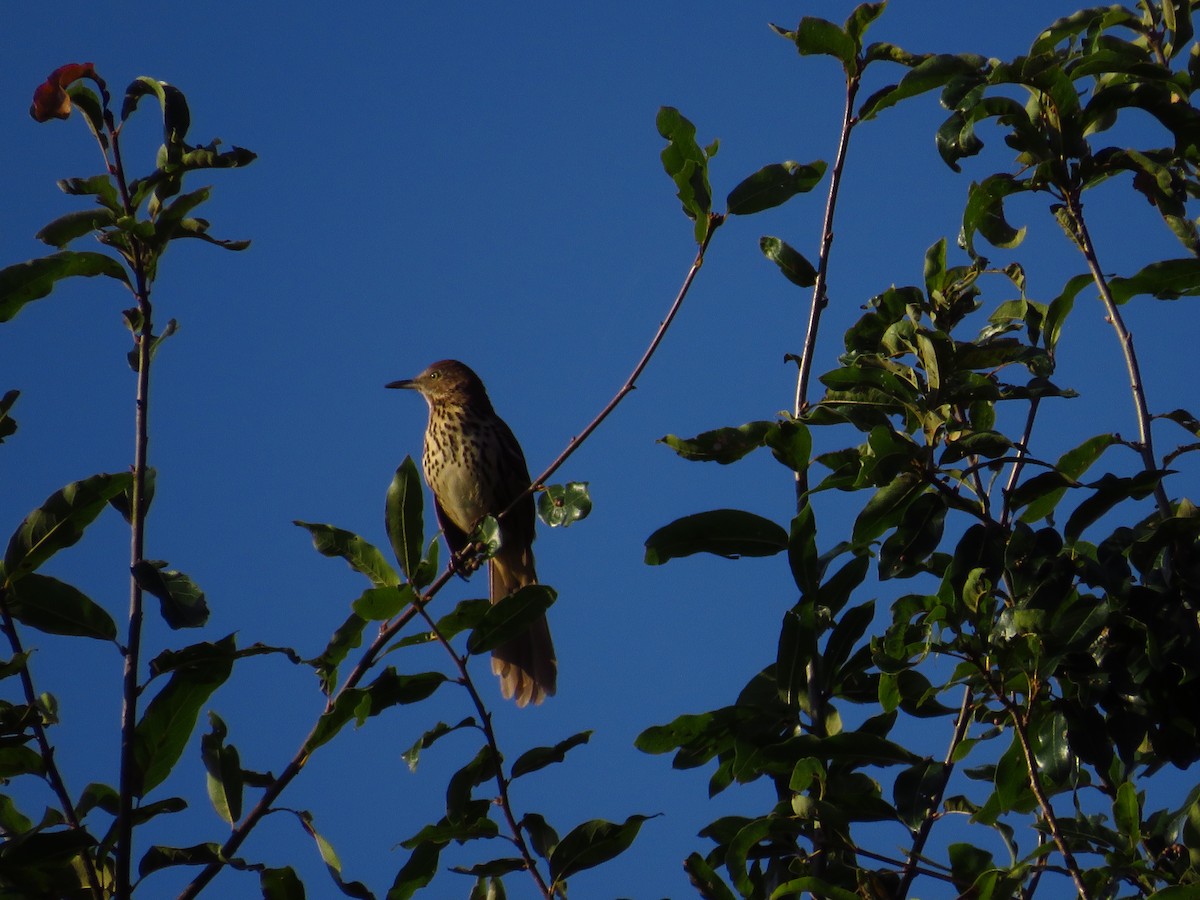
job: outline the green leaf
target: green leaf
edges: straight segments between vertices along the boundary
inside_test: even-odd
[[[1022,242],[1026,233],[1026,228],[1015,229],[1007,221],[1004,215],[1003,201],[1009,195],[1029,190],[1029,183],[1004,173],[990,176],[981,183],[972,183],[963,215],[960,242],[972,256],[976,255],[973,241],[976,233],[982,234],[993,246],[1006,249],[1014,248]]]
[[[396,471],[387,492],[385,507],[385,524],[394,555],[406,577],[412,580],[421,561],[424,544],[423,529],[423,486],[416,464],[411,457],[406,457]]]
[[[1133,297],[1139,295],[1149,295],[1157,299],[1173,300],[1181,297],[1200,295],[1200,259],[1192,258],[1162,260],[1149,264],[1133,276],[1127,278],[1115,277],[1108,282],[1114,301],[1118,304],[1123,304]]]
[[[845,22],[845,31],[854,42],[856,47],[861,48],[862,39],[871,24],[881,16],[887,4],[885,0],[878,2],[864,2],[855,7]]]
[[[367,621],[353,612],[342,625],[334,632],[322,654],[312,661],[321,680],[323,692],[330,695],[337,684],[337,669],[351,651],[361,645],[362,637]]]
[[[855,545],[862,546],[877,538],[899,521],[910,503],[927,489],[921,476],[914,472],[902,472],[893,480],[877,490],[861,511],[854,524],[853,541]]]
[[[490,606],[483,618],[468,637],[466,650],[473,655],[488,652],[524,633],[532,622],[544,614],[553,603],[556,597],[555,590],[545,585],[536,584],[523,587]]]
[[[387,667],[368,687],[345,689],[338,695],[332,707],[322,715],[305,745],[305,753],[310,754],[337,735],[352,718],[359,723],[393,706],[415,703],[428,698],[448,678],[441,672],[427,672],[400,676],[393,667]]]
[[[331,525],[309,523],[295,519],[294,524],[310,531],[315,549],[323,555],[330,557],[341,557],[355,570],[369,578],[376,587],[397,586],[401,580],[378,549],[357,535]]]
[[[708,160],[716,151],[702,150],[696,141],[696,127],[674,107],[660,107],[656,120],[657,132],[669,142],[660,155],[664,169],[674,182],[685,214],[695,222],[695,236],[698,243],[703,241],[708,232],[712,198],[707,169]]]
[[[15,433],[17,429],[17,422],[9,415],[9,411],[19,396],[19,390],[9,390],[0,399],[0,443],[3,443],[4,439]]]
[[[537,512],[540,519],[550,527],[566,527],[584,518],[591,512],[592,504],[587,482],[569,482],[564,485],[549,485],[539,494],[537,502]]]
[[[926,57],[915,64],[899,83],[882,88],[869,97],[859,108],[859,120],[872,119],[880,112],[904,100],[921,94],[933,89],[942,87],[956,79],[982,79],[980,68],[985,62],[983,58],[970,54],[955,55],[939,54]]]
[[[937,549],[942,537],[947,509],[947,501],[941,493],[930,492],[918,496],[905,510],[897,528],[884,542],[879,551],[879,571],[881,580],[912,575],[922,570],[920,565]]]
[[[820,181],[827,167],[826,163],[820,160],[807,164],[790,161],[767,165],[745,179],[730,192],[727,198],[727,212],[732,215],[748,215],[779,206],[797,194],[811,191]]]
[[[406,584],[398,587],[393,586],[367,589],[352,605],[355,614],[367,621],[386,621],[391,619],[407,606],[416,602],[417,596],[410,585]]]
[[[134,578],[142,589],[158,599],[164,621],[173,629],[201,627],[208,622],[209,613],[204,594],[190,578],[179,571],[166,569],[167,563],[162,561],[141,560],[130,569]]]
[[[207,774],[206,781],[209,798],[215,810],[222,819],[231,825],[240,820],[242,812],[243,778],[239,755],[236,747],[224,744],[229,729],[216,713],[209,711],[209,717],[212,730],[201,738],[201,759]]]
[[[265,868],[259,871],[260,884],[263,900],[305,900],[306,895],[303,884],[290,866],[279,868]]]
[[[543,816],[537,813],[527,813],[521,820],[519,824],[528,835],[534,852],[546,860],[560,841],[556,831],[548,824]]]
[[[132,479],[127,488],[109,500],[110,505],[120,513],[128,524],[132,521],[133,484]],[[143,509],[148,511],[154,497],[156,486],[156,469],[152,467],[147,467],[143,484]]]
[[[497,757],[491,746],[485,744],[469,762],[454,773],[448,782],[446,794],[447,819],[453,823],[462,823],[470,820],[476,807],[472,803],[472,793],[475,787],[497,776]]]
[[[756,449],[765,445],[768,434],[776,423],[769,421],[754,421],[738,427],[724,427],[705,432],[687,440],[674,435],[667,435],[660,439],[660,443],[664,443],[685,459],[696,461],[714,461],[724,465],[737,461]]]
[[[671,559],[704,552],[730,558],[745,556],[769,556],[785,550],[788,545],[788,533],[776,523],[750,512],[732,509],[719,509],[687,516],[657,530],[646,541],[645,562],[649,565],[660,565]]]
[[[632,815],[621,825],[599,819],[580,824],[560,840],[549,858],[551,880],[557,884],[578,872],[606,862],[628,849],[637,835],[643,822],[652,817],[643,815]]]
[[[438,619],[437,624],[437,631],[448,640],[463,631],[478,627],[493,606],[485,597],[460,601],[450,612]]]
[[[767,258],[776,264],[783,275],[790,281],[800,287],[810,287],[814,285],[817,277],[817,270],[803,255],[779,238],[770,236],[760,237],[760,249]]]
[[[221,855],[219,843],[209,842],[180,848],[156,845],[150,847],[139,862],[138,875],[143,878],[157,871],[176,866],[203,866],[215,863],[227,862]]]
[[[416,770],[421,752],[427,749],[442,737],[455,731],[468,727],[477,727],[476,721],[469,716],[461,721],[456,725],[452,726],[440,721],[435,727],[424,732],[413,745],[401,754],[411,772]]]
[[[116,224],[117,217],[115,212],[104,207],[94,209],[81,210],[66,214],[45,226],[36,234],[36,238],[42,242],[60,249],[65,247],[75,239]]]
[[[343,895],[361,900],[374,900],[374,895],[360,882],[348,882],[343,879],[341,862],[332,845],[315,828],[312,814],[306,811],[297,813],[297,817],[305,830],[314,840],[331,877]]]
[[[88,637],[104,640],[115,640],[117,636],[116,626],[109,614],[76,588],[50,577],[31,572],[11,585],[5,597],[9,613],[17,620],[28,626],[46,633]]]
[[[684,868],[691,883],[705,900],[736,900],[735,894],[720,878],[714,869],[699,853],[693,852],[687,858],[684,863]]]
[[[588,742],[593,732],[587,730],[575,734],[551,747],[537,747],[525,752],[513,763],[510,777],[514,779],[562,761],[569,750]]]
[[[386,896],[386,900],[409,900],[422,888],[427,886],[437,872],[441,850],[448,841],[421,841],[410,847],[412,851],[409,858],[399,870]]]
[[[817,657],[817,632],[813,603],[802,603],[785,613],[778,641],[775,670],[775,680],[780,700],[789,706],[812,712],[808,695],[810,663]]]
[[[1169,412],[1155,415],[1153,418],[1160,418],[1167,419],[1174,422],[1179,425],[1193,436],[1200,437],[1200,420],[1185,409],[1179,408]]]
[[[849,74],[857,71],[856,55],[858,51],[855,41],[844,29],[832,22],[817,17],[805,16],[801,20],[792,38],[800,55],[827,55],[838,59]]]
[[[1149,495],[1167,473],[1163,471],[1150,471],[1126,478],[1107,473],[1097,481],[1086,486],[1096,491],[1073,511],[1064,528],[1063,535],[1068,544],[1076,543],[1084,530],[1117,504],[1127,499],[1141,499]]]
[[[810,504],[806,501],[791,523],[788,545],[788,561],[794,581],[803,597],[811,598],[818,592],[823,565],[819,557],[816,539],[816,525],[815,516]]]
[[[28,515],[11,537],[3,561],[4,584],[11,584],[26,574],[33,571],[59,550],[72,545],[80,539],[86,526],[98,516],[110,499],[128,488],[133,477],[130,473],[97,475],[69,484],[49,497],[39,508]]]
[[[1044,474],[1051,477],[1037,476],[1017,489],[1010,501],[1015,509],[1022,504],[1017,501],[1028,502],[1028,507],[1021,517],[1021,521],[1031,523],[1046,517],[1052,513],[1070,485],[1078,481],[1091,465],[1095,463],[1107,448],[1117,443],[1120,439],[1114,434],[1102,434],[1088,439],[1061,457],[1056,464],[1057,472]],[[1035,492],[1032,483],[1039,477],[1043,478]]]
[[[151,700],[136,727],[134,735],[134,756],[138,778],[135,785],[135,795],[142,798],[165,780],[180,757],[194,729],[201,709],[215,690],[229,678],[235,656],[234,636],[229,636],[214,644],[207,643],[196,646],[210,652],[190,665],[176,669],[168,682]]]
[[[10,321],[25,304],[49,295],[59,280],[72,276],[89,277],[103,275],[116,279],[132,290],[125,270],[117,260],[102,253],[88,251],[84,252],[63,251],[48,256],[0,269],[0,322]]]
[[[76,178],[69,178],[58,181],[57,185],[64,193],[74,196],[95,196],[97,203],[115,212],[123,213],[123,205],[112,177],[108,175],[97,175],[86,179]]]

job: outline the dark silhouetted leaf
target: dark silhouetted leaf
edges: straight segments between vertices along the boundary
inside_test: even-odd
[[[103,207],[81,210],[66,214],[43,227],[36,235],[37,239],[49,245],[60,249],[65,247],[74,240],[106,227],[115,225],[117,217],[113,210]]]
[[[125,270],[117,260],[102,253],[91,251],[81,252],[64,251],[0,269],[0,322],[10,321],[26,303],[48,296],[60,279],[74,276],[91,277],[103,275],[116,279],[130,289],[130,284]]]
[[[675,435],[667,435],[659,440],[685,459],[696,461],[714,461],[725,465],[737,461],[755,449],[764,446],[768,432],[776,425],[769,421],[754,421],[738,427],[726,427],[704,432],[690,439],[679,438]]]
[[[744,180],[731,191],[727,198],[727,212],[732,215],[748,215],[781,205],[796,194],[811,191],[820,181],[827,167],[823,161],[815,161],[806,165],[790,160],[785,162],[767,165]]]
[[[133,476],[128,473],[96,475],[68,485],[51,495],[39,508],[28,515],[10,539],[3,561],[4,582],[10,584],[35,569],[56,552],[77,542],[85,529],[103,509],[110,499],[128,488]]]
[[[212,652],[190,665],[176,669],[168,681],[150,701],[136,727],[134,738],[134,757],[140,778],[135,791],[136,796],[143,797],[167,777],[185,748],[195,727],[200,710],[216,688],[225,682],[231,673],[235,650],[234,640],[231,636],[213,644],[196,645]]]
[[[467,641],[468,653],[479,654],[490,651],[524,633],[531,623],[545,613],[554,602],[557,593],[549,586],[535,584],[524,587],[490,606],[483,618],[473,630]]]
[[[582,824],[573,829],[560,840],[550,857],[550,872],[552,881],[558,883],[578,872],[603,863],[617,856],[628,848],[636,837],[642,823],[652,817],[641,815],[632,815],[622,825],[602,820],[593,820]]]
[[[562,762],[565,758],[566,752],[577,746],[587,743],[593,731],[587,730],[576,734],[550,747],[537,747],[523,753],[513,764],[511,770],[511,778],[515,779],[553,764]]]
[[[779,238],[764,235],[760,240],[760,249],[766,257],[777,265],[783,275],[790,281],[800,287],[810,287],[815,284],[817,272],[815,268],[803,255]]]
[[[200,627],[207,623],[209,615],[204,593],[183,573],[165,568],[167,564],[163,561],[141,560],[132,567],[133,576],[141,588],[158,599],[164,621],[173,629]]]
[[[28,626],[47,633],[88,637],[104,640],[115,640],[117,635],[116,625],[110,615],[75,587],[50,577],[31,572],[11,585],[6,596],[8,611],[17,620]]]
[[[263,900],[305,900],[306,896],[303,884],[290,866],[280,868],[265,868],[259,871],[260,884]]]
[[[720,509],[684,517],[655,531],[646,541],[645,562],[650,565],[659,565],[671,559],[703,552],[730,558],[745,556],[769,556],[785,550],[788,545],[788,534],[776,523],[750,512],[732,509]]]

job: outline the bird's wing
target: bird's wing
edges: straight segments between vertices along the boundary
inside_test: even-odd
[[[455,524],[435,497],[435,507],[437,519],[444,535],[450,552],[456,556],[462,553],[469,543],[470,535],[467,534]]]

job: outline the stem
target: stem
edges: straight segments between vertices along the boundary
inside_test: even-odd
[[[635,389],[637,381],[664,338],[666,333],[680,309],[693,281],[703,264],[706,252],[713,236],[724,220],[724,215],[710,213],[708,230],[687,273],[675,299],[644,353],[625,382],[604,408],[577,436],[573,437],[564,450],[531,484],[530,488],[520,494],[496,519],[501,518],[529,493],[541,487],[565,462],[599,426],[626,396]]]
[[[831,175],[830,185],[823,220],[821,242],[805,340],[800,359],[794,405],[794,415],[798,417],[808,406],[808,387],[812,368],[821,313],[828,304],[827,289],[827,276],[829,259],[834,236],[833,226],[839,189],[851,132],[856,123],[853,111],[854,101],[860,85],[860,75],[847,73],[846,92],[841,131]],[[807,469],[795,472],[797,509],[802,508],[808,485]]]
[[[1017,458],[1012,468],[1008,481],[1002,493],[1004,500],[1000,522],[1001,526],[1007,528],[1012,511],[1009,500],[1018,480],[1020,474],[1027,460],[1028,448],[1031,440],[1033,427],[1040,405],[1040,397],[1034,397],[1031,401],[1022,438],[1017,448]]]
[[[1139,434],[1138,450],[1142,457],[1145,471],[1154,472],[1159,468],[1152,441],[1151,420],[1138,361],[1133,344],[1133,337],[1125,325],[1106,278],[1099,264],[1095,246],[1087,228],[1078,191],[1065,192],[1066,208],[1074,225],[1076,238],[1097,288],[1107,316],[1118,338],[1129,376]],[[1159,513],[1164,519],[1171,515],[1169,500],[1160,480],[1155,486],[1154,494]]]
[[[31,712],[32,728],[45,769],[45,778],[57,798],[65,819],[72,830],[81,830],[82,826],[76,814],[75,809],[61,773],[54,760],[54,749],[48,738],[42,716],[42,706],[39,702],[29,669],[29,660],[25,659],[20,666],[19,677],[26,702]],[[7,592],[0,587],[0,626],[8,640],[15,659],[23,655],[24,651],[7,602]],[[97,900],[103,900],[104,896],[91,852],[86,850],[80,852],[79,857],[82,861],[91,894]]]
[[[1050,835],[1063,858],[1066,869],[1075,885],[1078,896],[1083,900],[1090,900],[1090,894],[1084,881],[1082,871],[1063,835],[1055,813],[1041,781],[1039,769],[1026,726],[1026,722],[1016,704],[1005,695],[992,680],[991,673],[977,661],[979,667],[991,693],[1009,715],[1026,761],[1030,787],[1041,811]]]
[[[480,727],[493,757],[500,807],[511,832],[512,840],[543,897],[547,900],[553,900],[553,893],[540,872],[513,812],[508,790],[508,780],[504,777],[502,765],[503,757],[491,721],[491,716],[469,674],[465,659],[458,654],[439,630],[435,622],[422,605],[419,613],[427,622],[433,634],[449,655],[460,674],[460,681],[467,691],[480,719]]]
[[[135,793],[140,793],[140,774],[134,755],[134,739],[137,721],[138,679],[143,612],[142,589],[131,574],[128,631],[124,652],[119,788],[119,804],[116,825],[115,897],[122,900],[131,896],[132,827]],[[144,558],[145,532],[147,508],[145,496],[148,449],[149,393],[152,332],[152,311],[145,256],[140,241],[130,233],[129,238],[132,255],[131,266],[135,279],[135,294],[141,322],[135,337],[138,365],[135,405],[135,439],[132,496],[130,507],[131,538],[130,565],[133,570]],[[112,173],[119,188],[127,216],[135,215],[129,195],[120,154],[119,130],[110,130],[113,155]]]
[[[950,743],[944,759],[942,778],[935,794],[931,799],[929,810],[921,825],[904,865],[899,886],[893,896],[905,898],[917,874],[924,874],[918,865],[937,816],[935,811],[940,807],[954,769],[953,757],[958,747],[965,737],[970,720],[974,696],[970,687],[966,687]]]

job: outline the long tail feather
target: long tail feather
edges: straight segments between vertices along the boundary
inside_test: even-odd
[[[543,616],[533,622],[525,633],[496,648],[492,655],[492,670],[499,677],[502,695],[507,699],[512,699],[522,708],[530,703],[539,704],[548,696],[555,695],[557,679],[557,662],[547,620]],[[503,548],[490,562],[490,598],[493,603],[523,587],[537,582],[531,547],[525,546],[506,553]]]

